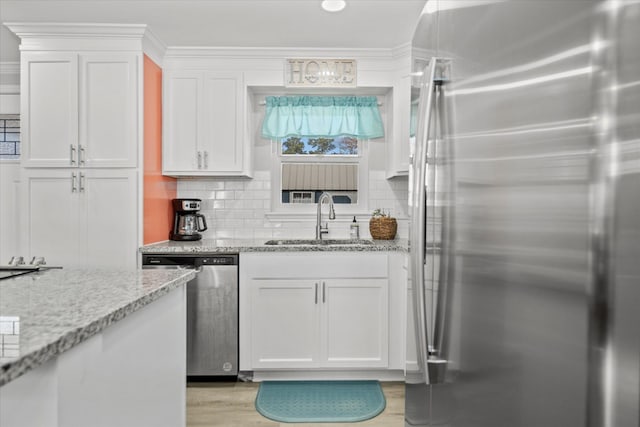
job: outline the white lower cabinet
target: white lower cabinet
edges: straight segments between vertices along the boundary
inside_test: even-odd
[[[388,310],[388,279],[372,279],[329,279],[322,282],[323,287],[321,333],[321,363],[328,367],[388,367],[388,325],[389,321]]]
[[[388,279],[359,279],[349,278],[320,280],[298,279],[277,279],[255,280],[252,284],[252,360],[254,368],[359,367],[386,367],[388,360]]]
[[[389,341],[390,309],[388,259],[387,254],[343,253],[316,253],[303,253],[244,254],[241,258],[241,338],[241,369],[266,370],[272,369],[289,370],[314,368],[323,369],[385,369],[389,367]]]
[[[48,264],[66,267],[135,267],[137,256],[137,171],[130,169],[24,169],[21,181],[23,186],[23,222],[24,238],[22,247],[27,257],[44,256]]]
[[[260,279],[251,282],[252,291],[251,300],[252,332],[251,336],[252,346],[252,365],[257,368],[298,368],[314,366],[319,366],[320,343],[319,338],[319,308],[316,302],[316,293],[317,281],[310,280]]]

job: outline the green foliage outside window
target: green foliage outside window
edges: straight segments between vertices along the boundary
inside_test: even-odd
[[[344,136],[333,138],[322,137],[312,138],[291,136],[282,140],[282,154],[289,155],[302,155],[306,154],[315,155],[358,155],[358,141],[356,137]]]

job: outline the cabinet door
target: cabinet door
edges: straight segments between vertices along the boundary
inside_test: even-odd
[[[138,138],[138,55],[132,54],[95,53],[80,55],[80,81],[79,162],[80,166],[95,167],[135,167],[137,162]]]
[[[170,175],[175,174],[179,175],[198,171],[198,160],[200,160],[200,167],[202,167],[203,158],[198,159],[197,153],[198,149],[198,141],[201,137],[202,131],[202,124],[199,115],[202,109],[201,93],[203,84],[201,72],[167,72],[164,79],[163,124],[163,151],[162,155],[163,173]]]
[[[360,368],[375,367],[386,367],[388,363],[388,279],[331,279],[322,281],[322,352],[321,364],[327,367],[356,367]]]
[[[81,170],[79,177],[79,190],[81,197],[81,215],[80,224],[82,231],[80,245],[84,266],[91,267],[136,268],[137,259],[138,237],[137,190],[137,175],[135,171],[126,169],[104,170]]]
[[[301,368],[318,366],[319,342],[319,282],[312,280],[281,279],[263,280],[254,279],[249,284],[252,290],[251,297],[251,347],[253,368]]]
[[[213,173],[241,173],[243,169],[243,98],[243,82],[242,73],[206,73],[204,81],[204,105],[202,121],[205,127],[204,138],[199,146],[203,156],[203,170]]]
[[[48,265],[68,267],[81,266],[81,261],[79,255],[79,207],[78,172],[69,170],[52,170],[24,169],[22,180],[24,198],[23,211],[23,228],[25,232],[23,243],[23,249],[28,257],[39,256],[45,257]]]
[[[23,53],[21,57],[21,116],[22,138],[22,164],[26,167],[64,167],[77,166],[78,124],[78,64],[77,55],[65,53]]]

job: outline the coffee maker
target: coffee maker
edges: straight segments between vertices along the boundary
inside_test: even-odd
[[[207,230],[207,224],[204,216],[199,214],[201,199],[173,199],[172,203],[174,211],[174,224],[169,236],[170,240],[179,241],[193,241],[200,240],[202,236],[200,232]]]

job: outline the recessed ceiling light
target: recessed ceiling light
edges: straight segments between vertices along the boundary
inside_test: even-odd
[[[323,0],[321,5],[324,10],[331,12],[337,12],[342,10],[345,8],[346,4],[345,0]]]

